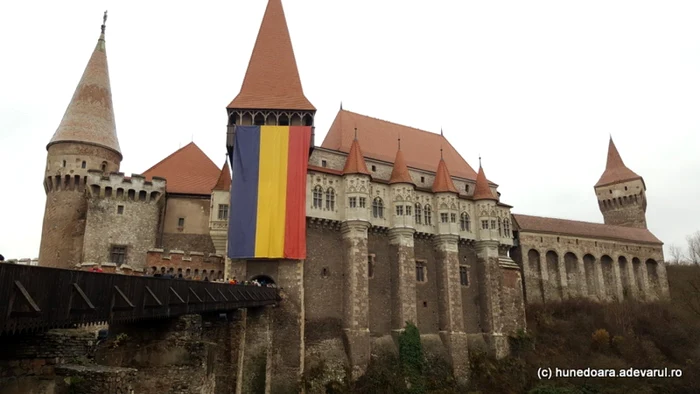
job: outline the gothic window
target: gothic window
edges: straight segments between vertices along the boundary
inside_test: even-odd
[[[126,253],[127,247],[122,245],[114,245],[111,247],[110,256],[111,262],[119,266],[125,263],[126,259]]]
[[[422,208],[420,204],[416,202],[415,207],[415,220],[416,224],[421,224],[422,222]]]
[[[107,162],[102,162],[101,166],[101,170],[103,173],[106,172],[107,166]]]
[[[448,221],[448,214],[446,213],[440,213],[440,219],[441,223],[447,223]]]
[[[374,254],[369,254],[367,257],[368,278],[373,278],[374,274],[375,256]]]
[[[406,205],[405,210],[406,217],[407,216],[412,216],[412,206],[410,205]]]
[[[460,274],[460,284],[463,286],[467,286],[469,285],[468,276],[467,266],[460,266],[459,270]]]
[[[366,198],[364,197],[360,197],[359,200],[359,204],[360,208],[365,208],[366,206]]]
[[[496,222],[495,220],[491,220],[491,229],[494,230],[496,229]]]
[[[384,210],[383,202],[381,198],[378,197],[373,200],[373,207],[372,205],[373,213],[373,217],[378,218],[384,218],[383,214]]]
[[[455,213],[451,213],[450,216],[450,222],[452,223],[456,223],[456,215]]]
[[[416,261],[416,281],[419,282],[426,282],[426,267],[425,262],[421,261]]]
[[[488,220],[483,220],[481,221],[482,225],[482,229],[484,230],[488,230],[489,226],[488,228]]]
[[[466,212],[462,212],[460,216],[460,227],[461,231],[471,231],[470,228],[470,220],[469,216]]]
[[[510,223],[507,218],[503,220],[504,230],[504,236],[509,236],[511,235],[510,231],[511,231],[510,227]]]
[[[501,218],[497,219],[498,229],[499,236],[503,236],[502,231],[501,223],[501,219],[499,219]]]
[[[425,205],[424,213],[425,225],[432,225],[432,215],[431,206],[429,205]]]
[[[218,219],[221,220],[228,220],[229,206],[228,204],[219,204],[218,207]]]
[[[399,216],[403,216],[404,209],[403,205],[397,205],[396,208],[396,215]]]
[[[335,210],[335,192],[333,188],[328,188],[326,192],[326,209],[329,210]]]
[[[318,185],[314,188],[313,193],[313,208],[320,209],[322,208],[323,196],[323,191],[321,186]]]
[[[349,197],[349,207],[351,208],[355,208],[357,205],[357,198],[355,197]]]

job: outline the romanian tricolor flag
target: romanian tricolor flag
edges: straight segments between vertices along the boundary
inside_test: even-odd
[[[237,126],[232,161],[232,180],[228,240],[228,257],[233,258],[273,258],[306,259],[305,211],[306,199],[306,179],[311,128],[307,126]]]

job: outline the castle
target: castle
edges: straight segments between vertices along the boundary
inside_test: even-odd
[[[507,335],[525,326],[525,303],[551,302],[577,296],[609,301],[631,298],[650,300],[669,297],[661,242],[646,228],[645,180],[626,167],[611,138],[605,171],[594,188],[605,224],[513,214],[480,164],[476,172],[443,136],[340,109],[322,144],[316,147],[312,133],[306,174],[306,259],[226,259],[226,273],[216,273],[216,277],[258,278],[278,284],[286,300],[268,317],[250,322],[273,327],[272,346],[267,349],[277,382],[300,375],[312,358],[322,353],[328,362],[348,366],[354,376],[362,375],[377,347],[395,347],[395,338],[408,320],[417,324],[427,348],[448,358],[457,376],[466,375],[468,349],[482,348],[500,356],[508,352]],[[192,142],[142,173],[126,177],[120,170],[122,152],[118,142],[109,79],[103,30],[61,123],[49,143],[44,184],[47,195],[39,265],[69,268],[88,263],[112,263],[146,271],[160,268],[152,264],[166,251],[179,257],[185,250],[202,262],[227,254],[229,219],[241,214],[230,202],[237,191],[228,162],[219,168]],[[303,93],[281,0],[269,0],[240,93],[227,105],[229,161],[233,161],[237,131],[244,126],[313,126],[316,109]],[[182,270],[192,260],[178,258]]]

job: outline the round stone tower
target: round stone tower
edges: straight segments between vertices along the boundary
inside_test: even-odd
[[[47,160],[44,181],[45,190],[47,194],[39,258],[39,265],[62,268],[71,268],[81,262],[87,205],[85,186],[89,170],[99,170],[105,173],[118,172],[122,158],[117,137],[107,63],[104,34],[106,17],[105,13],[100,37],[69,105],[57,130],[47,146]]]

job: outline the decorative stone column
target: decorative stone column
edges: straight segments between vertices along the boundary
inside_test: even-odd
[[[352,371],[352,380],[357,379],[364,373],[369,363],[370,353],[369,318],[368,257],[368,234],[369,222],[357,220],[343,222],[341,230],[343,241],[344,259],[343,263],[344,275],[344,290],[343,320],[344,340]]]
[[[468,374],[468,349],[467,336],[464,330],[463,312],[459,266],[458,244],[459,236],[451,234],[435,235],[433,240],[437,258],[436,264],[438,292],[439,326],[440,338],[447,349],[451,359],[455,378],[466,378]]]
[[[416,291],[415,284],[416,280],[415,267],[414,236],[415,230],[411,228],[391,228],[389,232],[391,275],[392,279],[391,286],[392,312],[391,321],[392,333],[396,342],[398,339],[398,335],[404,328],[407,321],[417,324],[416,298]]]

